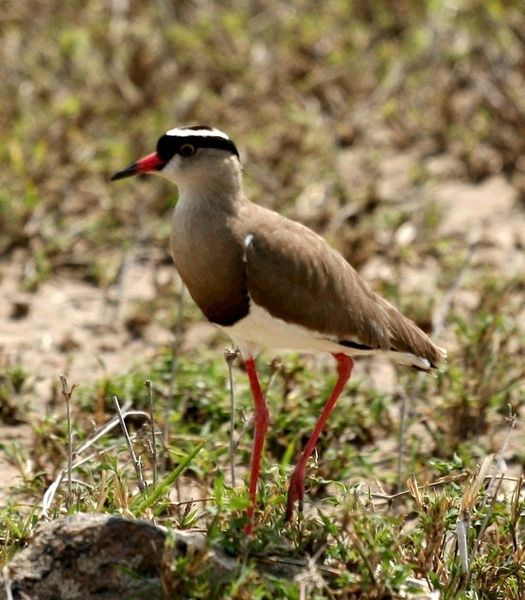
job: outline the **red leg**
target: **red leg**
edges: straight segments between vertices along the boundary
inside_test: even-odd
[[[253,519],[256,500],[257,484],[259,476],[261,459],[264,442],[268,427],[269,419],[269,413],[258,379],[254,359],[251,357],[245,360],[245,366],[249,379],[254,402],[254,427],[255,431],[251,463],[249,491],[250,500],[250,504],[247,512],[248,522],[245,528],[246,534],[251,534],[253,529]]]
[[[353,366],[353,359],[343,354],[339,353],[333,355],[338,362],[338,379],[329,397],[317,422],[314,430],[305,447],[298,463],[291,477],[289,487],[286,511],[285,520],[289,520],[293,513],[293,505],[298,499],[300,511],[302,508],[302,504],[304,493],[304,484],[307,461],[313,452],[319,436],[327,421],[347,381],[350,378]]]

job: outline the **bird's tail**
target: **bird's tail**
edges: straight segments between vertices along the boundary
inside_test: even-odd
[[[403,315],[393,306],[381,297],[380,302],[388,317],[388,324],[390,336],[390,350],[388,354],[396,361],[416,368],[423,371],[439,370],[447,358],[447,350],[433,343],[427,334],[422,331],[415,323]]]

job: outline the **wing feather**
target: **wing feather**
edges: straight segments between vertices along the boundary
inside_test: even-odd
[[[250,210],[240,222],[239,240],[244,246],[243,258],[246,265],[246,283],[250,297],[273,316],[308,328],[318,333],[343,341],[349,341],[375,350],[407,352],[427,359],[433,366],[443,359],[442,351],[433,344],[426,334],[384,299],[377,295],[348,262],[319,236],[309,229],[278,214],[253,204]]]

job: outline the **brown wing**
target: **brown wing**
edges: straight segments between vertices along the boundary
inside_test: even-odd
[[[241,219],[247,274],[247,285],[249,293],[255,302],[269,311],[272,316],[301,325],[342,342],[346,341],[366,347],[385,351],[394,350],[411,353],[426,358],[434,365],[441,360],[441,353],[420,329],[385,300],[379,297],[340,254],[333,249],[319,236],[304,226],[257,206],[256,211],[252,205],[248,218]]]

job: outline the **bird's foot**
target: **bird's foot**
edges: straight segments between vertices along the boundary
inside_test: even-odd
[[[295,502],[299,501],[299,511],[303,511],[303,501],[305,490],[305,477],[306,465],[299,463],[296,467],[290,479],[287,502],[285,517],[285,521],[289,521],[291,519]]]

